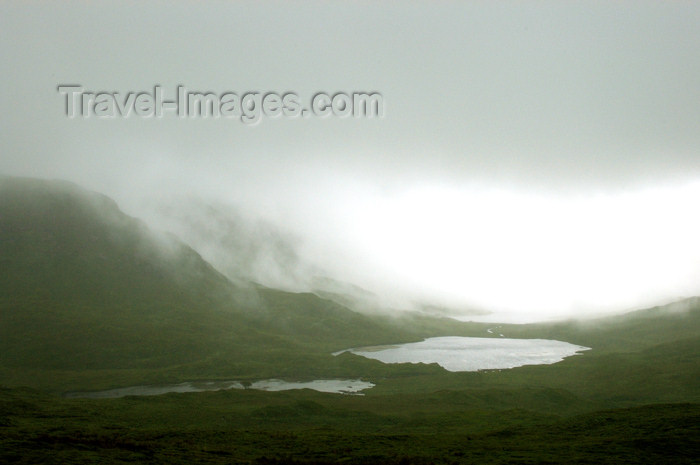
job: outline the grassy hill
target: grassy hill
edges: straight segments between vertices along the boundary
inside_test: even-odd
[[[700,328],[700,297],[692,297],[661,306],[633,311],[618,315],[586,320],[573,320],[542,324],[516,325],[502,325],[501,330],[507,337],[549,337],[596,348],[597,353],[635,351],[661,344],[698,336]]]
[[[123,214],[111,199],[66,182],[2,177],[0,185],[0,382],[52,388],[68,388],[72,383],[114,385],[122,382],[226,376],[310,376],[317,358],[350,346],[415,339],[416,335],[362,315],[311,294],[297,294],[262,288],[237,288],[178,238],[153,233],[140,221]]]

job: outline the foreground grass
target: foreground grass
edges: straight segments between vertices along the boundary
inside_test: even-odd
[[[4,389],[0,393],[0,463],[122,463],[321,464],[344,463],[354,464],[569,463],[695,463],[700,454],[700,404],[662,404],[598,411],[566,417],[520,409],[498,408],[475,404],[468,393],[445,391],[428,396],[343,396],[317,393],[309,390],[277,393],[238,391],[186,394],[107,400],[72,400],[58,398],[30,390]],[[509,393],[492,393],[495,398]]]

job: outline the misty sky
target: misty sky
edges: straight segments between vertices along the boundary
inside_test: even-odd
[[[256,224],[265,224],[294,246],[294,279],[278,269],[252,276],[269,285],[305,287],[298,274],[318,272],[398,301],[406,299],[507,313],[525,319],[625,310],[700,293],[700,2],[428,2],[395,2],[103,2],[0,2],[0,51],[2,55],[0,131],[0,174],[67,179],[114,197],[126,212],[184,235],[204,255],[222,245],[203,243],[222,235],[195,233],[183,226],[183,213],[196,210],[199,224],[208,222],[199,205],[213,205]],[[318,92],[380,91],[386,105],[383,119],[330,118],[264,119],[255,126],[228,119],[130,118],[126,119],[66,118],[58,84],[81,84],[87,91],[148,92],[158,83],[171,95],[179,83],[199,92],[297,92],[303,101]],[[165,204],[171,210],[183,204],[178,219],[157,214]]]

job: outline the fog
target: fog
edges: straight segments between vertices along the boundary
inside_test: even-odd
[[[277,288],[350,294],[366,308],[448,307],[455,312],[489,311],[523,320],[617,312],[700,294],[700,221],[696,212],[700,194],[700,5],[689,2],[537,2],[503,3],[481,2],[324,3],[320,2],[130,2],[4,2],[0,4],[0,50],[3,60],[0,124],[0,174],[66,179],[113,197],[123,210],[157,229],[174,232],[238,284],[254,281]],[[304,102],[318,92],[379,92],[386,109],[382,118],[263,118],[255,125],[235,119],[178,117],[68,118],[58,85],[77,84],[91,92],[149,92],[158,84],[170,98],[179,84],[200,92],[296,92]]]

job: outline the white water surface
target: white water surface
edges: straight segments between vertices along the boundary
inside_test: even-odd
[[[134,386],[101,391],[85,392],[74,392],[66,393],[64,397],[75,398],[118,398],[128,396],[152,396],[170,393],[181,393],[211,391],[234,389],[245,389],[244,385],[238,381],[209,381],[205,382],[187,382],[176,384],[153,385],[147,386]],[[334,379],[316,380],[305,382],[291,382],[275,379],[257,381],[250,384],[248,388],[267,391],[279,391],[297,389],[310,389],[322,392],[344,394],[361,394],[360,391],[374,387],[373,383],[360,380]]]
[[[419,342],[394,345],[355,348],[337,352],[333,355],[348,352],[386,363],[436,363],[451,372],[488,370],[493,369],[506,369],[529,365],[550,364],[562,361],[565,358],[576,354],[589,348],[555,340],[538,339],[487,338],[469,337],[435,337]]]

